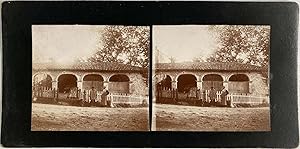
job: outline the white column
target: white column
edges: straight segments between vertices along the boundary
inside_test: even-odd
[[[172,81],[171,83],[172,89],[177,89],[177,81]]]
[[[197,89],[198,89],[202,90],[203,87],[202,86],[203,81],[197,81]]]
[[[133,86],[134,88],[133,82],[134,81],[129,81],[129,93],[132,94],[134,90],[134,89]]]
[[[223,86],[225,86],[225,89],[228,90],[228,81],[223,81]]]
[[[251,81],[249,81],[249,93],[252,94],[253,92],[253,88],[252,85],[253,87],[253,82]]]
[[[82,90],[82,89],[83,85],[82,87],[83,82],[81,81],[77,81],[77,88],[81,90]]]
[[[103,81],[103,87],[106,87],[107,90],[109,90],[109,85],[108,87],[109,81],[105,81],[107,80]]]
[[[54,89],[58,90],[58,81],[52,81],[52,89]]]

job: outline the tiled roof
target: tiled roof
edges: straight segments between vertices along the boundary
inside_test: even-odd
[[[257,66],[254,65],[244,64],[233,62],[225,62],[227,63],[221,62],[186,62],[182,63],[158,63],[155,65],[155,69],[158,70],[189,70],[194,71],[198,70],[207,71],[211,70],[222,71],[267,71],[267,69]]]
[[[50,63],[34,63],[32,64],[33,70],[70,70],[89,71],[143,71],[146,70],[140,67],[124,64],[119,63],[101,62],[93,63],[91,62],[77,62],[79,63],[68,64]]]

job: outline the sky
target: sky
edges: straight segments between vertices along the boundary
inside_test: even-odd
[[[59,63],[71,63],[80,58],[93,56],[92,55],[96,52],[97,46],[101,46],[100,37],[101,32],[105,26],[95,25],[33,25],[32,30],[33,62],[49,62],[51,59]],[[160,59],[160,62],[170,62],[169,58],[174,57],[177,62],[191,61],[195,57],[201,57],[205,58],[214,53],[217,48],[218,44],[216,36],[218,36],[213,31],[209,31],[207,25],[163,25],[157,26],[156,24],[153,28],[153,48],[157,48],[162,54],[163,59]]]
[[[176,60],[176,62],[180,62],[191,61],[195,57],[201,57],[205,58],[215,52],[218,46],[218,42],[216,38],[217,34],[213,32],[208,30],[208,25],[161,25],[159,26],[153,26],[153,47],[158,49],[163,55],[159,62],[170,62],[169,57],[174,57]]]
[[[90,57],[95,53],[97,46],[101,46],[99,32],[101,32],[104,26],[87,25],[32,25],[32,38],[33,58],[33,62],[47,62],[51,59],[59,63],[70,63],[82,57]]]

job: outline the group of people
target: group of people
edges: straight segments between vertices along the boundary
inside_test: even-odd
[[[84,106],[85,105],[94,106],[98,105],[103,106],[111,107],[112,104],[110,100],[107,99],[107,94],[108,96],[109,92],[106,88],[105,86],[102,91],[101,93],[100,91],[100,98],[101,96],[100,100],[101,99],[99,102],[97,96],[99,96],[97,91],[93,86],[89,91],[88,95],[89,95],[87,99],[83,101]]]
[[[211,106],[218,106],[216,105],[223,106],[230,106],[231,102],[230,104],[230,101],[228,101],[227,102],[226,97],[229,93],[223,85],[220,96],[221,100],[222,101],[218,101],[217,98],[217,92],[215,88],[214,87],[210,87],[212,88],[210,89],[208,94],[209,100],[210,101],[208,101]]]

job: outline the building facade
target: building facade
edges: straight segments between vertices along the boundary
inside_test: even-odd
[[[93,87],[97,90],[102,90],[105,86],[110,92],[143,95],[148,94],[147,79],[143,76],[145,76],[146,70],[142,68],[123,64],[117,63],[101,63],[79,62],[81,63],[76,63],[65,65],[54,63],[33,63],[32,76],[32,86],[39,85],[48,88],[57,89],[61,93],[68,92],[72,88],[76,88],[82,90],[88,90]]]
[[[187,62],[185,63],[156,63],[154,70],[154,78],[156,78],[153,83],[164,88],[169,89],[176,89],[180,92],[184,92],[189,90],[190,88],[195,87],[201,90],[209,90],[212,86],[217,90],[221,90],[224,85],[231,93],[254,95],[260,95],[264,96],[269,94],[268,69],[257,66],[245,64],[238,63],[200,62]]]

